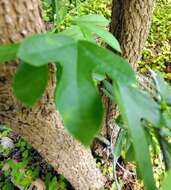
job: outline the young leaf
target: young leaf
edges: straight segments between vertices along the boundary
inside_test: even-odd
[[[106,76],[107,75],[102,75],[98,73],[93,73],[92,75],[94,80],[96,80],[100,82],[104,80],[105,80]]]
[[[58,186],[57,184],[57,180],[56,177],[53,177],[51,183],[50,181],[48,190],[56,190]]]
[[[121,53],[121,51],[122,53],[121,48],[118,41],[117,40],[111,33],[105,30],[103,30],[99,28],[96,27],[96,29],[93,25],[92,30],[92,31],[104,40],[104,42],[105,42],[112,47],[112,48]]]
[[[121,111],[123,118],[125,122],[129,128],[132,139],[135,152],[135,154],[138,166],[144,181],[145,186],[150,190],[155,190],[155,184],[153,176],[152,167],[149,153],[148,146],[144,130],[141,124],[141,120],[143,119],[147,120],[156,126],[158,125],[160,120],[159,107],[150,97],[145,94],[134,87],[122,85],[124,84],[119,83],[118,86],[114,85],[114,89],[115,97]]]
[[[49,189],[50,180],[52,176],[52,174],[50,172],[46,174],[45,179],[45,183],[46,189]]]
[[[109,22],[104,16],[96,15],[85,15],[80,17],[75,19],[75,22],[78,23],[86,24],[90,24],[102,27],[106,27],[109,23]]]
[[[84,24],[80,23],[80,24],[78,23],[81,29],[84,28],[82,29],[87,29],[91,35],[92,37],[94,33],[95,34],[104,40],[104,42],[105,42],[109,45],[114,49],[119,52],[121,52],[121,48],[118,41],[117,40],[110,32],[106,31],[106,30],[94,25],[90,24]]]
[[[84,41],[85,40],[96,43],[94,36],[92,32],[87,26],[86,24],[78,23],[78,25],[79,25],[84,37]]]
[[[28,106],[32,106],[39,100],[43,93],[46,87],[47,82],[48,78],[48,67],[47,65],[40,67],[34,67],[25,63],[22,63],[18,68],[14,80],[13,85],[13,89],[14,93],[18,100],[19,100]]]
[[[60,33],[59,34],[68,36],[74,39],[75,40],[79,40],[84,39],[84,37],[82,31],[81,32],[80,27],[76,26],[73,26],[69,27],[69,28],[65,30]]]
[[[17,58],[17,54],[20,44],[8,44],[4,45],[0,45],[0,62],[11,61],[16,59]]]

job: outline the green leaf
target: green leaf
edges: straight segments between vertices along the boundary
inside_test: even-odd
[[[77,23],[88,24],[96,25],[97,26],[104,27],[108,26],[109,22],[104,16],[96,15],[83,15],[85,16],[80,16],[80,17],[75,19],[74,21]]]
[[[69,131],[73,135],[85,145],[90,145],[94,137],[99,129],[101,125],[103,114],[103,110],[101,100],[97,90],[92,79],[92,71],[94,67],[86,61],[86,63],[82,61],[82,57],[85,53],[79,50],[76,43],[71,39],[67,37],[56,35],[42,34],[44,35],[39,35],[26,39],[21,46],[19,53],[19,57],[23,60],[33,65],[40,66],[40,65],[48,63],[52,61],[60,63],[61,67],[60,71],[61,73],[59,78],[58,76],[58,81],[57,90],[55,96],[55,100],[57,107],[60,112],[62,116],[64,121],[64,125]],[[17,97],[28,105],[32,105],[37,99],[38,94],[32,97],[31,93],[28,94],[28,90],[20,87],[24,85],[23,84],[22,80],[17,80],[17,90],[14,91]],[[35,76],[35,74],[32,74],[28,76]],[[24,87],[28,87],[25,84]],[[33,86],[28,89],[30,90]],[[37,81],[37,86],[38,84],[38,79]]]
[[[94,137],[100,129],[102,123],[103,115],[103,108],[100,96],[93,80],[93,71],[100,74],[104,74],[108,73],[111,78],[129,84],[135,83],[135,78],[134,73],[131,68],[129,64],[120,57],[105,49],[101,48],[94,44],[89,42],[83,41],[78,41],[78,45],[72,46],[67,49],[62,50],[67,52],[67,60],[64,56],[58,57],[58,60],[61,65],[61,73],[59,78],[57,87],[55,95],[55,100],[57,107],[61,114],[64,121],[64,125],[69,131],[75,137],[79,140],[85,145],[90,145]],[[122,67],[120,66],[122,63]]]
[[[133,143],[131,143],[126,152],[125,159],[129,162],[134,162],[135,160],[135,153],[134,148],[132,144]]]
[[[167,109],[169,110],[164,111],[162,114],[165,127],[166,127],[170,129],[171,129],[171,109]]]
[[[56,34],[46,33],[48,34],[41,34],[26,38],[21,45],[19,49],[18,55],[21,60],[29,64],[36,66],[41,66],[45,64],[47,64],[51,62],[55,62],[59,60],[58,56],[59,57],[64,57],[67,59],[69,59],[67,52],[67,47],[74,44],[76,42],[70,38],[69,37]]]
[[[159,106],[148,96],[144,93],[138,90],[136,87],[128,86],[123,85],[123,83],[119,83],[118,86],[114,85],[114,89],[115,97],[121,111],[123,118],[129,129],[131,135],[134,148],[135,152],[135,154],[138,166],[144,181],[145,186],[150,190],[156,189],[154,180],[153,175],[152,168],[148,146],[144,130],[141,121],[143,119],[147,120],[155,126],[158,126],[160,121]]]
[[[51,183],[50,181],[48,190],[56,190],[57,188],[57,181],[56,177],[53,177]]]
[[[118,41],[117,40],[111,33],[105,30],[103,30],[99,28],[96,27],[96,29],[93,25],[94,29],[92,27],[92,31],[100,37],[109,45],[114,49],[121,53],[121,51],[122,53],[121,48]]]
[[[85,40],[96,43],[96,42],[93,35],[92,31],[88,28],[86,24],[78,23],[78,25],[79,25],[82,32],[84,36],[84,40]]]
[[[171,132],[169,128],[163,128],[162,131],[163,136],[165,137],[169,137],[170,139],[171,135]]]
[[[127,84],[136,84],[135,74],[130,65],[126,60],[119,56],[104,48],[102,48],[92,43],[84,41],[79,41],[78,44],[82,49],[87,59],[86,64],[91,61],[97,67],[93,68],[95,73],[106,74],[113,80]]]
[[[5,184],[2,188],[2,190],[14,190],[14,185],[10,182],[6,183]]]
[[[119,44],[116,38],[108,31],[106,31],[106,27],[109,23],[109,22],[106,18],[102,16],[92,15],[87,15],[85,16],[79,17],[76,21],[77,24],[80,28],[84,35],[85,39],[90,41],[94,42],[93,37],[94,33],[95,34],[104,40],[106,43],[119,52],[121,52],[121,49]],[[95,37],[97,38],[96,35]]]
[[[58,62],[59,67],[57,75],[58,80],[57,89],[55,95],[55,102],[64,120],[64,126],[68,129],[70,133],[85,145],[90,145],[94,137],[100,129],[103,117],[103,108],[100,95],[93,79],[93,73],[104,75],[108,74],[110,78],[128,84],[135,84],[136,82],[134,73],[127,61],[111,52],[92,43],[84,41],[75,41],[68,37],[55,34],[42,34],[27,38],[27,39],[22,43],[18,54],[21,60],[35,66],[40,66],[52,62]],[[43,89],[35,94],[28,94],[28,91],[33,90],[31,85],[24,85],[21,80],[17,80],[18,88],[15,92],[18,98],[28,105],[33,105],[37,99],[41,96]],[[30,75],[29,82],[35,74]],[[38,86],[38,82],[37,78],[35,82]],[[20,87],[23,85],[26,89]],[[28,86],[30,90],[27,90]]]
[[[102,81],[107,77],[104,75],[102,75],[98,73],[93,73],[93,79],[98,81]]]
[[[47,173],[45,177],[45,181],[46,189],[49,189],[50,180],[52,176],[53,175],[49,172],[50,173]]]
[[[164,180],[162,184],[162,186],[161,190],[170,190],[171,186],[171,170],[169,171],[168,171]]]
[[[14,80],[13,87],[13,89],[14,93],[18,100],[19,100],[28,106],[33,106],[41,97],[46,87],[47,82],[48,78],[48,66],[36,67],[23,63],[18,67]]]
[[[95,34],[104,40],[104,42],[105,42],[109,45],[114,49],[119,52],[121,52],[121,48],[118,41],[117,40],[110,32],[106,31],[106,30],[94,25],[90,24],[86,24],[86,25],[81,23],[81,24],[78,25],[82,28],[86,28],[88,32],[92,35],[91,36],[94,34]]]
[[[121,49],[119,44],[117,40],[110,32],[106,31],[106,26],[108,25],[109,21],[106,20],[103,16],[91,15],[85,15],[87,16],[78,17],[80,18],[76,19],[76,22],[78,26],[72,26],[68,29],[60,33],[71,37],[76,40],[80,39],[85,40],[85,39],[94,43],[97,37],[98,36],[103,39],[106,43],[119,52],[121,52]],[[96,35],[94,40],[94,34],[96,34]]]
[[[20,44],[8,44],[4,45],[0,45],[0,62],[3,62],[15,60],[17,58],[17,54]]]
[[[112,84],[106,80],[103,80],[103,85],[104,89],[103,87],[102,90],[106,96],[108,96],[113,103],[114,101],[113,87]]]
[[[84,37],[82,31],[81,32],[80,27],[76,26],[72,26],[62,32],[60,33],[59,34],[68,36],[74,39],[75,40],[81,40],[82,39],[83,41]]]
[[[57,107],[61,114],[64,121],[64,125],[69,131],[73,135],[85,145],[90,145],[94,137],[100,129],[102,123],[103,113],[103,108],[100,96],[93,80],[92,75],[93,68],[95,67],[94,63],[88,62],[86,54],[79,45],[68,49],[67,53],[70,58],[66,59],[66,61],[64,57],[60,57],[59,63],[60,62],[62,67],[61,72],[62,72],[60,78],[58,79],[58,83],[55,95],[55,100]]]
[[[117,159],[120,157],[122,149],[123,143],[125,139],[125,130],[121,130],[118,137],[117,136],[117,140],[114,147],[114,153]]]
[[[147,120],[148,121],[156,127],[158,127],[158,126],[160,122],[160,106],[147,94],[140,90],[135,86],[126,86],[125,84],[121,83],[119,83],[119,90],[121,93],[121,97],[122,97],[124,101],[123,103],[126,109],[124,110],[127,111],[127,115],[131,117],[136,118],[141,121],[143,119]],[[127,105],[127,109],[126,107]]]

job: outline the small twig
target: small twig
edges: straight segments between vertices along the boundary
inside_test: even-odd
[[[119,162],[115,163],[125,172],[129,174],[129,175],[133,175],[136,176],[136,174],[137,173],[131,172],[130,171],[125,169]]]
[[[121,190],[121,187],[118,180],[116,170],[116,165],[118,158],[115,158],[114,149],[113,142],[113,138],[114,128],[113,128],[110,141],[110,146],[112,157],[113,163],[112,161],[113,169],[113,176],[118,190]],[[119,134],[120,133],[120,129],[118,133]],[[118,137],[119,135],[117,135],[117,139]]]

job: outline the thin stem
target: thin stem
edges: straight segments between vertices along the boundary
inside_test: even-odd
[[[136,173],[132,172],[131,172],[127,170],[118,162],[116,164],[125,172],[129,174],[129,175],[133,175],[136,176]]]
[[[118,180],[116,170],[116,166],[118,158],[115,158],[114,149],[113,141],[113,137],[114,129],[112,131],[110,142],[110,146],[112,157],[112,159],[113,163],[112,161],[113,171],[113,176],[118,190],[121,190],[121,187]],[[121,130],[120,129],[117,135],[116,141],[117,143],[117,140]]]
[[[164,143],[162,137],[162,131],[163,130],[159,129],[159,132],[158,136],[160,148],[163,156],[163,160],[165,167],[166,171],[170,170],[169,169],[169,162],[167,154],[165,150]]]

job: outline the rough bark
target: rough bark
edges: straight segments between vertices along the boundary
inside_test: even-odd
[[[35,107],[28,109],[18,102],[13,95],[11,87],[13,77],[18,63],[14,62],[12,63],[1,64],[0,69],[0,123],[6,123],[29,142],[57,171],[65,176],[76,189],[84,190],[89,189],[100,189],[104,184],[104,178],[96,167],[96,164],[89,150],[87,150],[71,137],[63,127],[60,118],[59,114],[56,110],[53,101],[53,96],[55,80],[54,69],[52,66],[50,69],[50,74],[48,87],[45,94]],[[0,43],[18,42],[26,36],[36,33],[44,31],[44,24],[42,21],[40,11],[39,1],[35,0],[17,0],[13,1],[9,0],[0,0]]]
[[[119,41],[121,45],[123,52],[123,56],[128,59],[128,60],[135,70],[137,66],[137,62],[140,60],[142,51],[145,45],[148,36],[154,5],[155,0],[113,0],[112,16],[111,31],[113,34]]]

